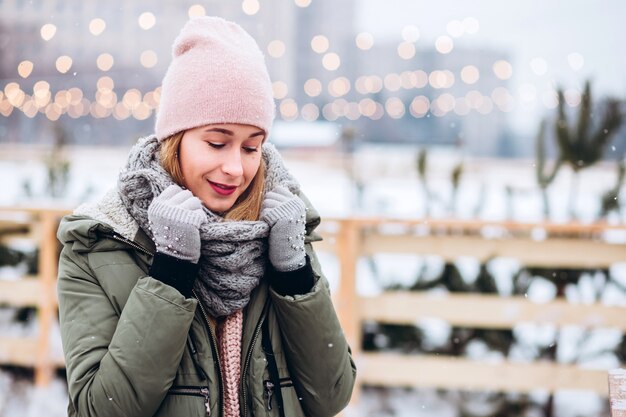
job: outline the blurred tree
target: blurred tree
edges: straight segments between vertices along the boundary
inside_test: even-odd
[[[458,162],[451,173],[452,192],[449,204],[449,212],[451,216],[455,216],[456,212],[456,207],[459,187],[464,167],[463,162]]]
[[[428,150],[425,148],[421,148],[417,156],[416,164],[419,180],[422,188],[422,192],[424,200],[425,213],[425,217],[430,217],[431,211],[431,203],[430,205],[431,195],[427,181],[427,170]]]
[[[536,139],[536,178],[542,194],[543,206],[543,214],[544,220],[548,220],[550,217],[550,209],[547,191],[548,186],[552,183],[560,168],[563,162],[563,157],[561,153],[559,153],[554,163],[550,172],[546,172],[545,132],[546,126],[546,122],[544,119],[540,125],[539,132]]]
[[[57,122],[53,124],[53,131],[54,141],[52,150],[49,156],[45,161],[48,175],[48,180],[46,194],[53,198],[59,198],[64,196],[66,191],[69,180],[70,162],[65,153],[66,146],[69,142],[69,136],[63,125]]]
[[[606,192],[602,197],[601,203],[601,207],[600,218],[606,218],[610,212],[619,212],[620,206],[619,197],[621,188],[623,184],[624,178],[626,171],[626,163],[622,157],[618,165],[618,174],[616,183],[614,187]]]
[[[604,110],[600,123],[596,130],[592,131],[592,125],[593,111],[590,82],[587,80],[581,99],[578,118],[575,128],[570,128],[566,115],[564,93],[560,87],[558,91],[558,114],[555,128],[560,154],[564,161],[570,165],[574,174],[570,191],[569,209],[571,218],[576,218],[575,204],[577,196],[579,176],[579,171],[596,163],[601,159],[612,135],[619,129],[623,120],[619,101],[614,99],[606,99]]]

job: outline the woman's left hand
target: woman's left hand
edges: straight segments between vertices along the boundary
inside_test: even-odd
[[[276,270],[284,272],[298,269],[305,265],[305,253],[304,244],[306,216],[305,206],[302,200],[290,192],[287,188],[280,186],[266,193],[261,212],[261,220],[269,224],[270,228],[269,245],[269,259]]]

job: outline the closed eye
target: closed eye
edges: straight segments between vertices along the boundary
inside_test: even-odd
[[[247,153],[251,153],[258,152],[258,148],[256,147],[245,147],[243,148]]]
[[[213,147],[211,148],[219,149],[224,147],[225,145],[221,143],[216,143],[208,142],[209,146]]]

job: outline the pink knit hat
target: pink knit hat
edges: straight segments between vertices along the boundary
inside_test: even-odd
[[[253,125],[269,132],[275,115],[275,107],[271,84],[263,54],[254,40],[245,30],[235,23],[216,17],[199,17],[188,20],[173,44],[173,59],[162,82],[162,92],[156,119],[155,133],[159,141],[181,131],[213,123],[232,123]]]

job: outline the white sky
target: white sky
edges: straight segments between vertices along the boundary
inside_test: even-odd
[[[526,123],[536,120],[537,113],[546,110],[541,101],[541,93],[554,88],[557,84],[567,88],[581,89],[586,78],[592,78],[594,93],[610,94],[623,98],[626,94],[626,23],[626,2],[622,0],[571,0],[567,1],[543,0],[441,0],[437,2],[421,0],[360,0],[358,4],[357,30],[371,32],[376,40],[402,40],[402,29],[409,24],[419,27],[420,35],[417,45],[433,45],[438,36],[447,34],[447,22],[473,17],[479,21],[479,31],[475,34],[466,34],[458,38],[453,38],[456,46],[468,45],[474,48],[483,45],[491,49],[501,49],[510,55],[513,67],[511,86],[513,94],[522,83],[530,83],[537,87],[538,102],[535,106],[516,108],[512,115],[512,120],[516,128],[536,130],[535,122],[530,129]],[[530,61],[536,57],[544,59],[547,64],[547,72],[541,76],[531,72]],[[570,53],[580,53],[584,59],[583,67],[575,71],[567,61]]]

